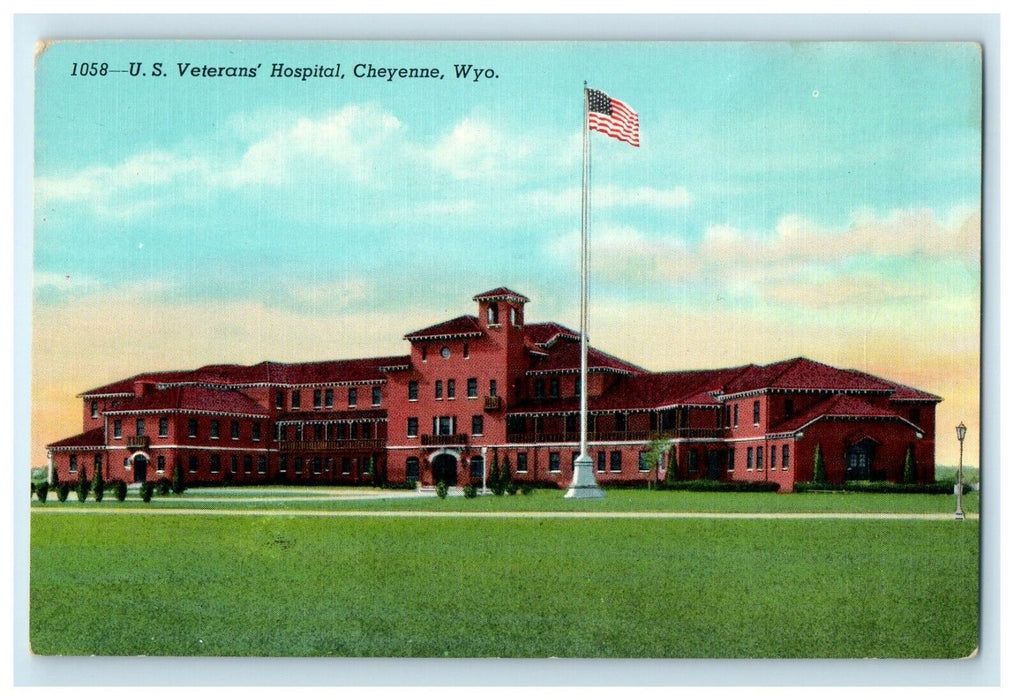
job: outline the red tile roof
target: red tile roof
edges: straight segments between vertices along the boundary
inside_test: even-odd
[[[103,427],[98,427],[82,433],[47,445],[47,449],[54,448],[99,448],[105,445]]]
[[[472,301],[486,301],[500,299],[511,299],[528,302],[528,298],[506,287],[500,287],[474,296]]]
[[[545,346],[550,344],[559,337],[563,337],[569,339],[580,340],[580,336],[577,332],[570,329],[557,323],[551,322],[525,324],[524,328],[527,340],[538,346]]]
[[[799,357],[762,366],[750,365],[747,370],[724,388],[722,394],[728,396],[749,393],[770,389],[793,390],[885,393],[893,393],[893,387],[890,383],[857,371],[839,369],[805,358]]]
[[[813,422],[823,419],[858,419],[881,420],[895,420],[904,422],[916,431],[922,431],[919,427],[911,423],[899,415],[889,410],[872,405],[861,397],[844,394],[837,394],[825,399],[802,413],[787,420],[776,426],[770,433],[792,433],[803,429]]]
[[[209,365],[192,370],[184,370],[143,373],[86,391],[79,395],[83,398],[113,394],[133,395],[135,382],[142,381],[160,384],[175,384],[194,383],[239,386],[264,384],[277,385],[291,385],[364,382],[383,379],[381,367],[411,363],[408,355],[371,358],[293,363],[282,363],[266,361],[250,366],[227,364]]]
[[[543,348],[545,355],[535,357],[527,374],[558,373],[577,373],[580,369],[580,341],[576,339],[568,339],[561,337],[561,340]],[[620,359],[590,346],[588,350],[588,364],[590,370],[615,372],[631,374],[647,372],[643,368]]]
[[[125,400],[122,405],[115,409],[107,412],[108,416],[128,413],[151,412],[179,410],[188,412],[236,414],[251,416],[268,416],[268,411],[254,400],[238,391],[231,389],[217,389],[194,385],[180,385],[162,389],[155,389],[148,393]]]
[[[460,317],[452,319],[407,334],[403,337],[409,341],[453,337],[472,337],[482,335],[477,316],[465,315]]]

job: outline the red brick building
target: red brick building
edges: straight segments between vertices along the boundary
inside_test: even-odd
[[[195,370],[146,373],[83,392],[83,433],[48,445],[51,465],[62,481],[101,469],[106,480],[151,481],[169,477],[178,464],[190,484],[273,482],[359,484],[416,480],[423,484],[480,482],[483,471],[506,461],[517,482],[569,484],[578,447],[580,339],[577,333],[556,323],[526,323],[526,297],[503,287],[473,297],[478,311],[406,334],[409,355],[340,361],[207,366]],[[934,481],[934,431],[937,396],[855,370],[838,369],[805,358],[722,369],[654,373],[590,347],[589,354],[589,444],[599,483],[630,483],[664,477],[673,462],[678,478],[775,482],[783,492],[813,477],[814,453],[819,448],[831,483],[862,479],[901,481],[907,452],[912,452],[919,483]],[[654,440],[669,446],[655,474],[643,455]]]

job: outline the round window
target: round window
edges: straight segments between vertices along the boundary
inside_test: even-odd
[[[451,353],[449,347],[444,346],[441,350],[441,354],[442,358],[446,359],[450,357]]]

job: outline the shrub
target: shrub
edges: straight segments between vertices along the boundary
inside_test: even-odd
[[[79,476],[76,491],[77,497],[79,501],[84,503],[90,491],[90,483],[84,468],[79,471]]]
[[[59,483],[57,488],[58,498],[60,502],[65,502],[67,499],[70,492],[70,483]]]
[[[172,482],[171,487],[174,494],[182,494],[185,490],[183,470],[182,466],[178,462],[174,467],[172,475]]]
[[[52,479],[50,482],[50,486],[51,490],[58,491],[60,486],[60,482],[57,470],[55,467],[53,470]]]
[[[45,503],[47,499],[49,488],[49,486],[45,481],[37,485],[33,485],[33,489],[37,498],[41,503]]]
[[[488,486],[490,491],[495,495],[502,495],[504,492],[504,486],[501,482],[499,468],[495,460],[490,469],[489,481]]]
[[[671,447],[669,454],[669,458],[667,476],[666,480],[669,485],[679,481],[679,470],[676,450]]]
[[[519,486],[511,481],[506,487],[506,491],[507,495],[513,496],[518,492]]]
[[[711,480],[687,480],[664,485],[664,490],[694,491],[701,492],[777,492],[781,486],[777,483],[766,481],[755,481],[751,482],[737,481],[731,481],[727,482]],[[644,487],[644,481],[625,486],[629,488],[639,488]],[[618,484],[607,484],[607,488],[617,488]]]
[[[436,488],[436,493],[439,498],[444,499],[446,498],[448,494],[449,488],[445,482],[441,480],[437,483]]]
[[[914,494],[949,495],[954,493],[955,481],[940,481],[928,484],[909,484],[880,481],[873,482],[867,481],[851,481],[841,484],[818,484],[814,482],[799,482],[794,484],[795,492],[802,493],[819,491],[824,492],[853,492],[876,493],[909,493]]]
[[[814,454],[813,463],[813,482],[821,484],[828,483],[828,481],[825,470],[825,465],[820,443],[817,443]]]
[[[464,494],[465,498],[475,498],[477,495],[477,487],[473,484],[469,484],[464,487]]]
[[[164,477],[156,481],[154,487],[155,493],[161,496],[165,496],[169,494],[172,488],[172,482],[168,479]]]
[[[917,480],[915,463],[913,451],[913,447],[909,445],[906,452],[903,476],[903,484],[914,484]]]
[[[111,483],[116,499],[122,502],[125,500],[127,492],[127,486],[125,482],[121,480],[118,480]]]
[[[142,500],[147,503],[151,501],[154,490],[154,486],[153,482],[146,482],[141,485],[140,492]]]
[[[505,456],[502,463],[502,468],[500,476],[500,482],[502,489],[512,495],[516,492],[516,488],[511,492],[511,487],[513,484],[513,479],[509,461],[509,457]]]
[[[526,496],[530,494],[533,490],[533,485],[526,483],[521,486],[520,490],[521,494]]]
[[[106,486],[102,474],[102,469],[97,466],[92,483],[92,489],[95,495],[96,502],[101,502],[103,498]]]

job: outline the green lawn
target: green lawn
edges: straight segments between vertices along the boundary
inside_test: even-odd
[[[50,515],[34,511],[31,526],[30,632],[35,653],[75,655],[278,655],[536,657],[962,657],[977,646],[978,594],[978,523],[953,521],[536,519],[334,518],[74,514]],[[543,493],[489,501],[544,504]]]

